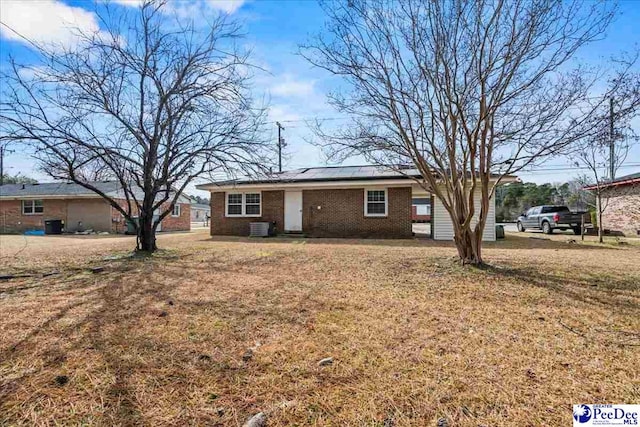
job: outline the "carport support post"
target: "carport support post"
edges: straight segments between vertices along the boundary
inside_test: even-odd
[[[430,239],[434,240],[434,231],[435,219],[434,212],[435,214],[434,203],[434,196],[432,192],[430,195]]]

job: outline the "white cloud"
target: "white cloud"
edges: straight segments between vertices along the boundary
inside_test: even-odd
[[[184,1],[172,0],[165,5],[165,10],[168,12],[176,12],[180,17],[196,16],[206,7],[231,14],[240,9],[245,2],[245,0],[193,0],[189,2]],[[143,4],[144,0],[109,0],[112,2],[125,6],[138,7]]]
[[[30,65],[32,66],[25,66],[18,69],[18,74],[22,79],[26,80],[30,80],[36,78],[41,78],[45,76],[48,71],[46,67],[42,66]]]
[[[290,75],[286,75],[281,78],[279,78],[280,82],[273,85],[270,89],[271,94],[275,96],[288,97],[307,97],[314,94],[315,81],[311,80],[296,80]]]
[[[295,108],[289,105],[285,104],[281,104],[277,105],[273,105],[269,106],[268,113],[268,121],[297,121],[302,120],[302,116],[295,112]]]
[[[109,2],[114,3],[125,6],[136,7],[137,7],[141,6],[144,2],[144,0],[108,0]]]
[[[100,31],[96,17],[93,13],[81,8],[69,6],[59,1],[53,0],[23,1],[19,0],[1,0],[0,5],[0,37],[27,43],[26,39],[33,42],[56,46],[54,45],[73,46],[78,42],[78,31],[89,33]]]
[[[245,0],[207,0],[208,5],[213,8],[219,10],[223,11],[230,14],[235,12],[244,4]]]

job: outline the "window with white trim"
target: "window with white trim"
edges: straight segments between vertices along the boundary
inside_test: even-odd
[[[365,190],[365,216],[387,216],[387,210],[388,206],[387,197],[387,189],[382,189],[380,190]]]
[[[261,216],[261,193],[227,193],[226,216],[238,216],[257,217]]]
[[[171,216],[174,217],[180,217],[181,215],[181,205],[176,203],[173,207]]]
[[[22,200],[22,212],[24,215],[43,214],[43,200]]]
[[[242,216],[243,212],[243,197],[242,193],[236,194],[227,193],[227,216]]]
[[[248,193],[244,195],[245,197],[245,215],[260,215],[261,208],[260,203],[260,193]]]

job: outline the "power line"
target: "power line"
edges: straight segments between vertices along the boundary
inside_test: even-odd
[[[533,170],[526,171],[526,170],[519,171],[518,173],[525,174],[530,174],[535,173],[539,171],[559,171],[557,172],[566,171],[580,170],[591,169],[585,165],[580,167],[569,167],[547,168],[537,168]],[[626,163],[628,164],[623,164],[619,166],[619,168],[640,167],[640,163]]]
[[[315,116],[317,117],[312,117],[296,119],[284,120],[279,120],[280,123],[295,123],[312,121],[316,120],[325,121],[348,120],[352,120],[354,117],[319,117]],[[533,106],[547,106],[550,104],[547,102],[530,102],[526,103],[516,104],[514,105],[518,107]],[[598,100],[603,101],[607,98],[603,96],[596,96],[592,97],[587,97],[582,100]],[[573,105],[566,108],[587,108],[592,106],[586,105]],[[277,123],[277,121],[270,121],[266,124],[273,124]]]
[[[265,122],[268,124],[275,124],[279,122],[282,123],[292,123],[307,122],[317,120],[324,121],[347,120],[352,120],[352,118],[350,117],[314,117],[312,118],[306,118],[296,119],[284,120]]]

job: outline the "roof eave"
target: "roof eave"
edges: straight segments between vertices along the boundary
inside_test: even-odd
[[[582,187],[583,190],[595,190],[599,188],[597,187],[604,188],[621,186],[625,185],[640,184],[640,178],[636,178],[628,180],[627,180],[608,183],[603,183],[602,185],[598,186],[599,185],[594,185]]]
[[[243,189],[270,188],[278,188],[309,187],[313,188],[322,187],[335,187],[333,188],[346,187],[377,186],[383,185],[398,186],[403,186],[415,184],[419,176],[399,176],[397,177],[381,177],[369,178],[331,179],[298,180],[282,181],[264,180],[248,181],[226,182],[217,182],[206,184],[200,184],[196,186],[197,189],[211,192],[218,191]],[[514,182],[518,179],[517,176],[507,175],[502,178],[502,183]],[[498,177],[491,177],[495,181]]]
[[[101,198],[101,196],[97,194],[85,194],[75,195],[71,194],[53,195],[39,195],[29,194],[27,195],[0,195],[0,200],[30,200],[35,199],[39,200],[62,199],[74,199],[79,198],[86,199],[97,198]]]

